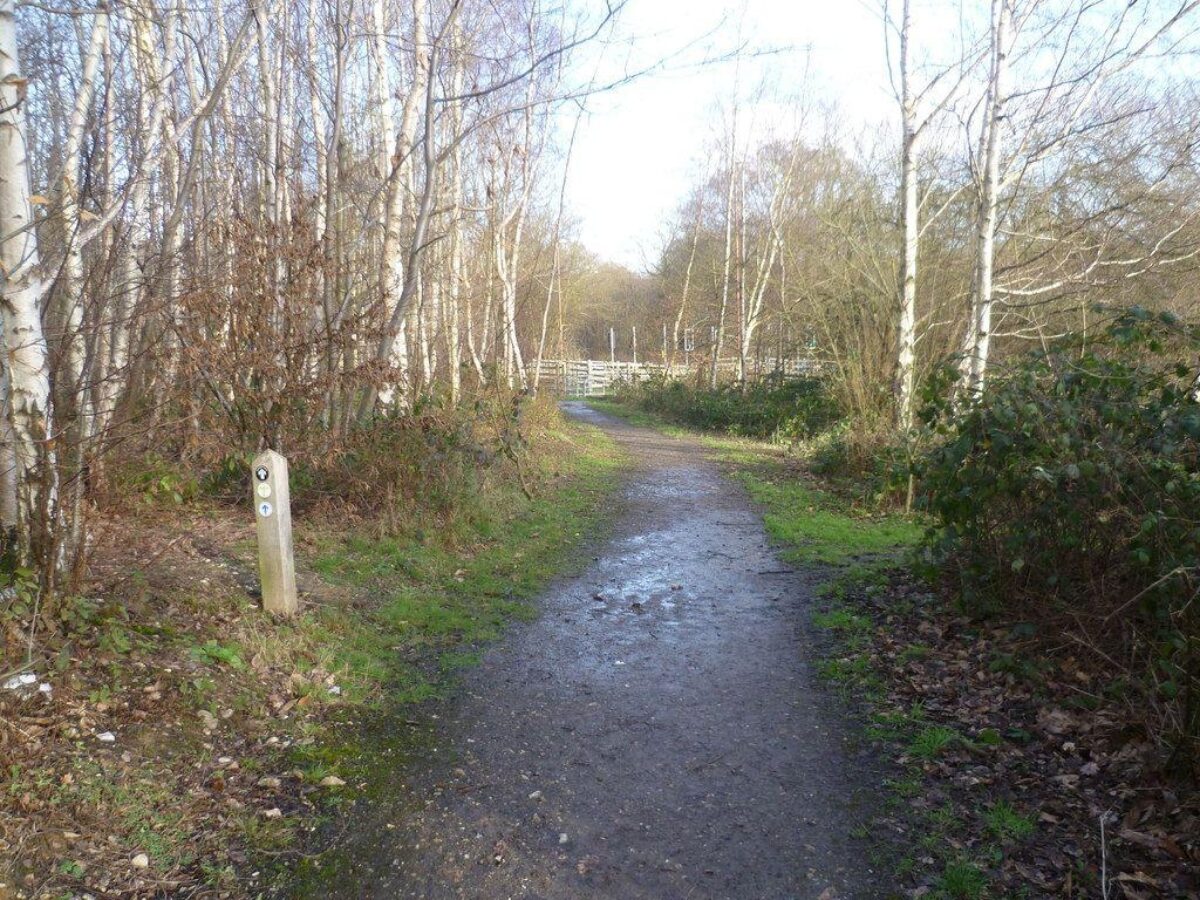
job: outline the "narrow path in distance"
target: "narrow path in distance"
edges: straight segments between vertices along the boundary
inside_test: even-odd
[[[752,505],[737,485],[723,478],[697,442],[668,438],[570,403],[568,413],[605,429],[627,449],[636,462],[623,491],[613,534],[581,575],[558,582],[542,597],[540,619],[512,630],[466,677],[461,698],[452,705],[433,758],[411,775],[408,801],[388,826],[356,840],[355,865],[337,887],[347,897],[489,898],[738,898],[855,898],[885,895],[888,886],[867,862],[865,849],[850,833],[866,818],[867,764],[848,750],[839,710],[813,672],[809,617],[817,573],[791,572],[777,560]]]

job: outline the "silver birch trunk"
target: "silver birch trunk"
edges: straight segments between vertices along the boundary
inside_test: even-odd
[[[703,195],[702,191],[697,200],[697,212],[689,255],[684,277],[681,293],[680,306],[673,323],[672,342],[669,358],[664,362],[669,373],[673,367],[675,360],[675,354],[680,342],[680,335],[687,309],[690,287],[702,225],[703,211]]]
[[[54,451],[48,349],[41,314],[41,302],[47,288],[41,276],[31,194],[27,130],[24,109],[26,83],[21,70],[15,15],[15,0],[0,0],[0,212],[0,263],[4,275],[0,288],[0,310],[3,314],[4,349],[7,353],[12,444],[17,464],[18,536],[22,561],[41,572],[44,587],[52,583],[61,562],[55,547],[58,528],[58,475]]]
[[[999,200],[1001,143],[1005,100],[1004,87],[1007,58],[1009,50],[1012,12],[1009,0],[992,0],[991,57],[983,136],[983,153],[975,248],[975,280],[973,301],[963,352],[966,369],[965,389],[968,397],[977,397],[983,390],[990,348],[994,294],[994,259]]]
[[[388,32],[384,0],[373,0],[371,10],[372,39],[370,43],[372,74],[372,102],[375,109],[375,124],[378,131],[379,151],[377,162],[379,180],[386,182],[395,156],[397,119],[389,69],[386,39]],[[377,222],[381,234],[386,227],[387,211],[384,204],[380,202],[377,209]]]
[[[917,140],[919,133],[915,99],[910,81],[909,62],[909,43],[911,27],[910,0],[904,0],[900,39],[900,61],[902,132],[901,163],[901,224],[902,236],[900,280],[901,284],[897,368],[897,413],[899,429],[907,434],[914,425],[915,383],[916,297],[920,227],[916,165]]]
[[[712,349],[712,358],[710,364],[709,382],[710,388],[716,389],[718,382],[719,359],[724,340],[729,297],[730,280],[733,252],[733,212],[737,165],[735,159],[735,140],[731,145],[725,216],[725,237],[720,305],[715,338]],[[736,136],[736,125],[733,134]]]
[[[455,142],[450,161],[450,176],[448,280],[443,329],[445,335],[450,395],[451,402],[456,405],[461,396],[461,316],[460,309],[463,281],[463,248],[462,207],[463,189],[461,139],[462,117],[461,103],[452,100],[450,139]],[[455,98],[462,93],[464,81],[463,44],[460,26],[456,20],[451,32],[450,51],[452,55],[451,92]]]
[[[401,393],[407,390],[408,368],[406,342],[399,333],[401,324],[407,316],[406,304],[411,293],[407,269],[407,256],[411,255],[412,245],[406,245],[403,232],[407,214],[407,184],[411,175],[420,104],[428,99],[432,49],[428,43],[426,23],[427,9],[426,0],[413,0],[413,73],[412,82],[404,99],[387,181],[383,242],[381,260],[381,281],[384,312],[389,325],[383,339],[387,351],[383,358],[398,372]],[[397,385],[388,383],[379,394],[379,400],[388,406],[396,401]],[[426,143],[432,141],[432,135],[426,134]],[[427,179],[432,179],[433,173],[427,172]]]
[[[82,237],[83,215],[79,205],[79,167],[85,127],[93,99],[96,77],[107,40],[109,17],[107,9],[101,8],[93,15],[93,24],[64,149],[63,170],[60,185],[62,226],[66,248],[61,281],[61,299],[66,327],[66,383],[78,399],[81,430],[86,434],[90,432],[92,415],[89,400],[91,394],[84,377],[88,349],[83,327],[84,307],[82,293],[84,270]]]
[[[16,453],[15,435],[13,431],[9,398],[9,387],[8,370],[0,353],[0,528],[3,532],[3,540],[7,541],[15,534],[19,518],[18,485],[18,463]]]

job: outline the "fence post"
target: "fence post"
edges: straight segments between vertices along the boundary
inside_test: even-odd
[[[292,616],[299,610],[294,568],[287,459],[273,450],[267,450],[256,457],[253,463],[252,488],[256,519],[263,606],[266,611],[283,616]]]

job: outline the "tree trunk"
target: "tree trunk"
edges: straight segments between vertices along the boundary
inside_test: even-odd
[[[64,150],[63,169],[60,185],[61,219],[66,250],[60,284],[60,294],[66,328],[65,340],[68,346],[65,356],[67,393],[76,395],[80,405],[76,411],[81,428],[86,434],[91,428],[90,392],[85,385],[84,372],[87,356],[87,344],[83,330],[84,307],[82,293],[84,270],[81,214],[79,204],[79,167],[85,127],[93,99],[96,76],[106,43],[109,19],[107,10],[102,8],[96,12]]]
[[[725,329],[729,297],[730,279],[733,254],[733,210],[737,168],[735,139],[731,144],[725,216],[725,237],[720,307],[715,337],[713,344],[709,380],[710,388],[715,389],[718,383],[719,358],[724,341]],[[736,126],[733,132],[736,140]]]
[[[673,323],[672,342],[668,359],[664,360],[668,373],[674,367],[675,354],[680,342],[680,333],[686,314],[691,280],[702,226],[703,210],[703,191],[697,198],[697,211],[690,250],[681,291],[680,305]]]
[[[975,280],[973,300],[963,351],[966,376],[963,386],[968,398],[977,397],[983,390],[989,354],[994,296],[993,280],[1000,179],[1000,161],[1005,97],[1003,91],[1011,22],[1010,0],[992,0],[991,59],[982,142],[983,153],[975,248]]]
[[[389,324],[383,339],[387,352],[383,359],[398,371],[400,395],[407,391],[408,367],[405,341],[399,340],[400,325],[407,315],[406,305],[412,293],[406,258],[412,256],[412,245],[406,247],[403,234],[407,213],[407,185],[411,173],[418,120],[419,103],[426,101],[427,87],[430,82],[431,48],[428,43],[426,23],[426,0],[413,0],[413,80],[404,99],[387,181],[383,244],[381,258],[381,289],[385,315]],[[396,385],[388,384],[378,396],[386,405],[396,400]],[[425,143],[430,144],[433,135],[425,134]],[[426,181],[431,182],[434,173],[426,172]]]
[[[916,297],[919,237],[919,223],[918,188],[916,172],[916,148],[918,133],[915,104],[909,77],[909,43],[911,24],[910,0],[904,0],[900,42],[901,98],[903,120],[901,158],[901,217],[902,243],[900,281],[901,285],[897,374],[898,426],[905,435],[912,429],[914,422],[916,315]]]
[[[62,561],[56,547],[58,530],[58,474],[52,440],[54,436],[47,345],[41,314],[41,302],[47,288],[41,276],[31,194],[24,105],[26,83],[21,71],[15,17],[15,0],[0,0],[0,211],[0,262],[6,275],[0,285],[0,309],[3,313],[9,381],[9,407],[17,467],[19,552],[23,562],[39,573],[43,588],[51,589]]]
[[[16,453],[15,437],[11,422],[11,411],[9,401],[9,383],[7,367],[0,357],[0,532],[0,550],[7,547],[15,535],[19,517],[18,488],[18,464]]]

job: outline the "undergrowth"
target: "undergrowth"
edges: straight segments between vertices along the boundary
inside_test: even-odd
[[[839,419],[840,411],[821,379],[771,376],[744,385],[723,384],[715,388],[697,386],[686,381],[656,375],[649,378],[617,385],[613,399],[694,429],[784,443],[789,443],[818,434]]]
[[[471,434],[438,435],[435,417],[383,424],[380,437],[363,438],[353,467],[344,457],[303,462],[293,470],[296,550],[303,614],[285,623],[264,614],[245,587],[256,582],[248,487],[231,484],[233,466],[210,475],[160,458],[146,478],[111,472],[108,514],[120,527],[97,553],[99,571],[120,573],[96,583],[96,597],[63,599],[54,613],[54,629],[40,633],[33,669],[51,692],[0,692],[0,766],[9,776],[0,800],[0,881],[38,895],[145,893],[151,883],[179,889],[260,890],[269,871],[288,872],[300,849],[312,855],[308,830],[393,779],[407,751],[394,726],[413,705],[442,695],[508,623],[534,615],[531,599],[600,525],[602,506],[623,460],[615,445],[598,430],[564,422],[548,402],[500,412],[508,423],[479,415]],[[393,491],[377,490],[334,476],[356,466],[382,480],[399,479]],[[377,745],[366,723],[390,722],[388,746]]]
[[[1196,392],[1195,358],[1200,350],[1200,329],[1136,308],[1114,316],[1106,328],[1067,338],[1008,362],[977,401],[964,404],[935,380],[926,412],[932,446],[916,466],[920,500],[939,526],[928,535],[935,561],[950,577],[965,609],[974,615],[1020,617],[1049,643],[1059,646],[1065,633],[1074,645],[1132,680],[1139,689],[1136,710],[1156,738],[1173,749],[1176,768],[1200,777],[1200,513],[1200,404]]]

